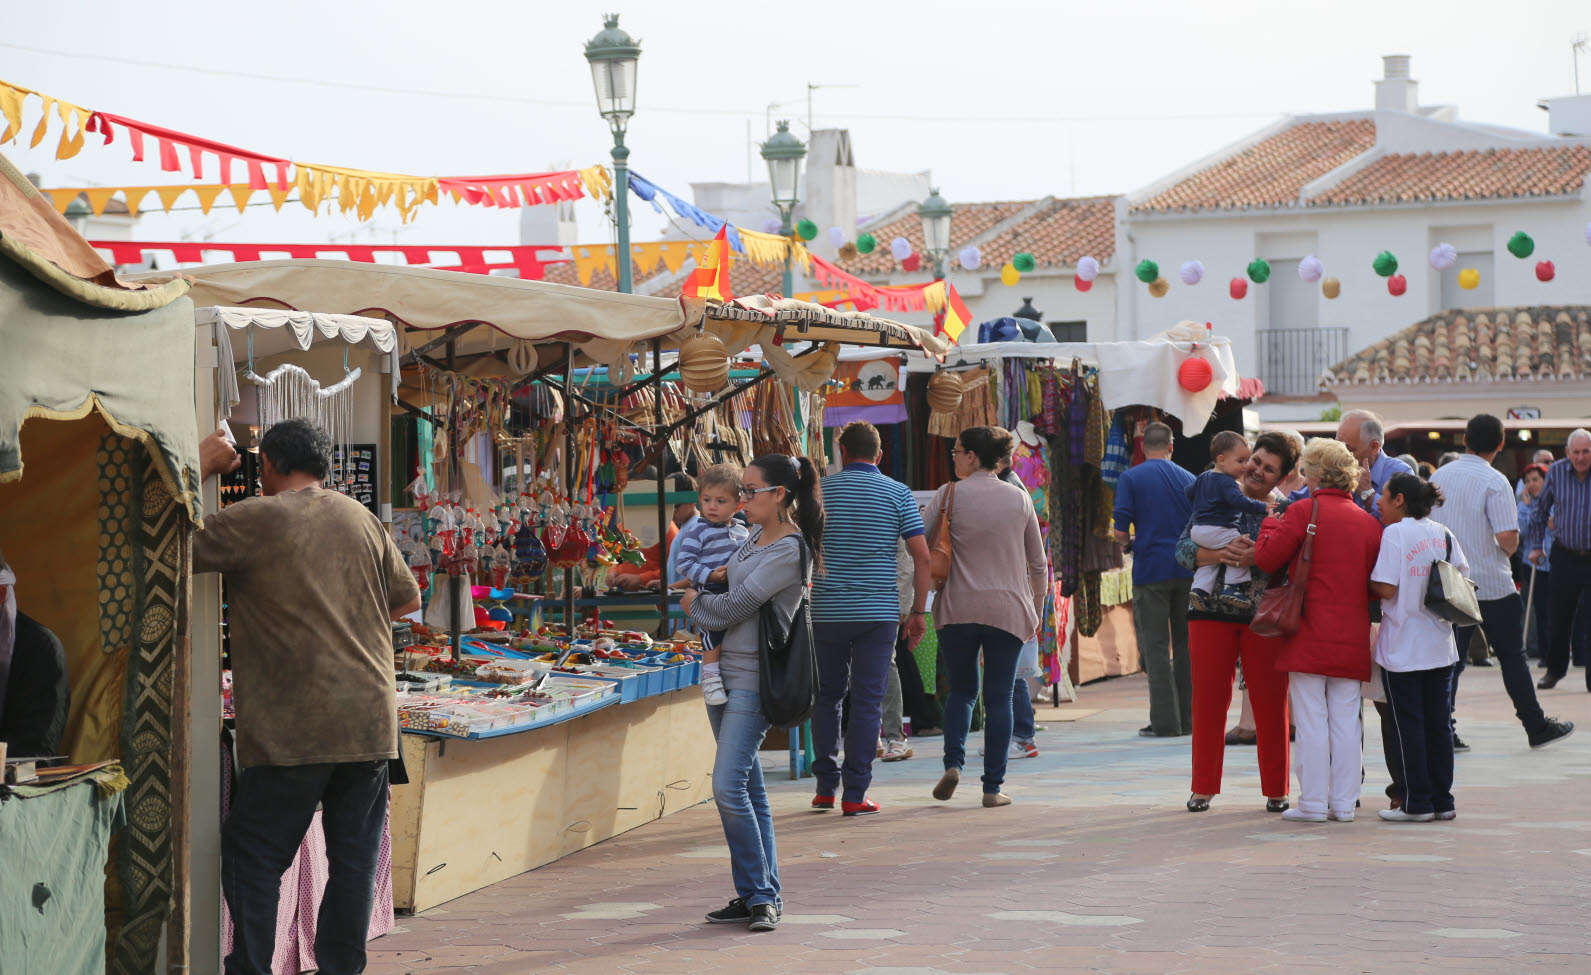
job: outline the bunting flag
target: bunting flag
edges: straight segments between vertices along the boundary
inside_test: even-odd
[[[522,280],[542,280],[548,265],[567,262],[560,248],[544,246],[372,245],[319,244],[250,244],[203,242],[139,242],[98,240],[89,242],[97,250],[109,252],[111,263],[118,265],[142,264],[150,256],[170,255],[172,262],[182,264],[214,263],[213,255],[226,254],[234,263],[285,258],[345,260],[364,263],[377,263],[377,255],[399,255],[407,265],[476,273],[490,273],[496,270],[515,269]]]
[[[135,162],[144,160],[146,137],[156,143],[161,170],[178,173],[184,169],[177,148],[186,148],[190,171],[195,179],[204,179],[203,158],[206,154],[217,156],[220,178],[225,182],[230,182],[233,161],[245,163],[249,186],[262,190],[268,185],[265,174],[266,166],[274,170],[276,185],[281,189],[287,187],[287,170],[292,163],[284,158],[264,155],[109,113],[94,112],[86,125],[87,131],[100,133],[106,145],[114,141],[118,126],[126,129]]]
[[[698,265],[689,275],[682,289],[682,296],[710,298],[726,301],[733,297],[730,275],[729,245],[727,235],[729,226],[726,222],[718,231],[713,241],[709,246],[704,260],[698,261]]]
[[[972,321],[972,315],[954,287],[946,282],[944,289],[946,297],[941,333],[954,342],[959,344],[959,336]]]
[[[155,194],[161,209],[168,214],[184,195],[193,193],[203,213],[208,214],[223,192],[229,193],[233,204],[241,213],[259,191],[244,184],[224,185],[199,185],[53,188],[41,190],[50,197],[55,208],[64,214],[75,199],[84,198],[96,216],[102,215],[111,200],[120,196],[132,216],[137,217],[144,208],[150,194]],[[287,200],[289,191],[269,184],[265,190],[278,212]]]
[[[369,220],[378,206],[394,204],[399,211],[401,220],[407,223],[420,203],[437,203],[439,178],[380,173],[337,167],[296,163],[297,185],[301,202],[310,210],[318,210],[319,204],[335,194],[338,208],[346,215],[351,209],[363,220]]]
[[[847,292],[857,301],[859,310],[865,305],[867,309],[881,308],[894,312],[924,311],[944,307],[945,289],[942,282],[894,286],[873,285],[841,269],[817,255],[806,252],[813,277],[829,288]]]
[[[20,133],[23,122],[23,109],[27,96],[32,95],[42,99],[41,117],[31,137],[30,148],[37,148],[48,134],[53,109],[62,126],[56,153],[56,159],[69,159],[81,150],[93,113],[82,107],[32,90],[0,81],[0,116],[4,117],[7,126],[0,134],[0,144],[10,142]]]
[[[570,170],[556,172],[514,175],[477,177],[443,177],[438,179],[439,187],[451,194],[456,201],[460,200],[475,205],[516,208],[528,205],[548,204],[581,198],[584,194],[581,171]]]
[[[658,199],[666,201],[677,216],[716,233],[725,232],[729,247],[736,253],[744,253],[746,249],[739,230],[725,220],[708,213],[650,182],[632,171],[628,176],[629,188],[645,201],[650,202],[658,213],[665,212]]]

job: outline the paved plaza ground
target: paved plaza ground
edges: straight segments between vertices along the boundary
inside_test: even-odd
[[[371,945],[371,973],[824,973],[898,975],[1053,972],[1150,973],[1591,973],[1591,701],[1578,670],[1542,699],[1548,713],[1577,721],[1582,729],[1564,743],[1531,752],[1494,668],[1467,670],[1459,708],[1460,729],[1474,751],[1457,756],[1456,822],[1396,826],[1376,820],[1386,779],[1374,712],[1367,706],[1367,779],[1360,816],[1353,824],[1293,825],[1263,811],[1253,747],[1228,749],[1225,791],[1206,814],[1187,814],[1189,739],[1140,739],[1148,699],[1142,675],[1084,686],[1078,703],[1040,711],[1040,758],[1012,763],[1006,785],[1014,806],[984,810],[973,769],[953,802],[939,804],[928,795],[941,767],[937,739],[917,739],[915,759],[878,766],[872,794],[885,808],[879,816],[848,819],[807,810],[812,780],[789,781],[780,753],[763,753],[770,771],[785,898],[784,924],[774,933],[758,934],[701,920],[732,896],[727,853],[714,806],[704,804],[416,916]]]

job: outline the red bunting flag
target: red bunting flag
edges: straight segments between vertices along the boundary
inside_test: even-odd
[[[947,302],[941,332],[953,342],[959,342],[959,336],[972,321],[972,315],[954,287],[947,280],[946,285]]]

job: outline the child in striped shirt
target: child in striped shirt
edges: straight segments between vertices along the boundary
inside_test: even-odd
[[[685,528],[674,541],[679,548],[675,570],[693,587],[710,592],[721,593],[727,591],[727,563],[748,538],[749,530],[734,517],[743,505],[740,496],[741,470],[733,464],[718,464],[707,469],[700,477],[699,505],[702,517]],[[719,644],[722,632],[703,633],[703,665],[702,688],[707,703],[714,706],[726,703],[727,697],[719,670]]]

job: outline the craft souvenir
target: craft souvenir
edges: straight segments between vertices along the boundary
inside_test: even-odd
[[[963,382],[958,375],[945,371],[938,371],[932,376],[927,385],[926,398],[931,409],[929,432],[937,436],[954,437],[960,433],[954,416],[962,401],[965,390]]]

